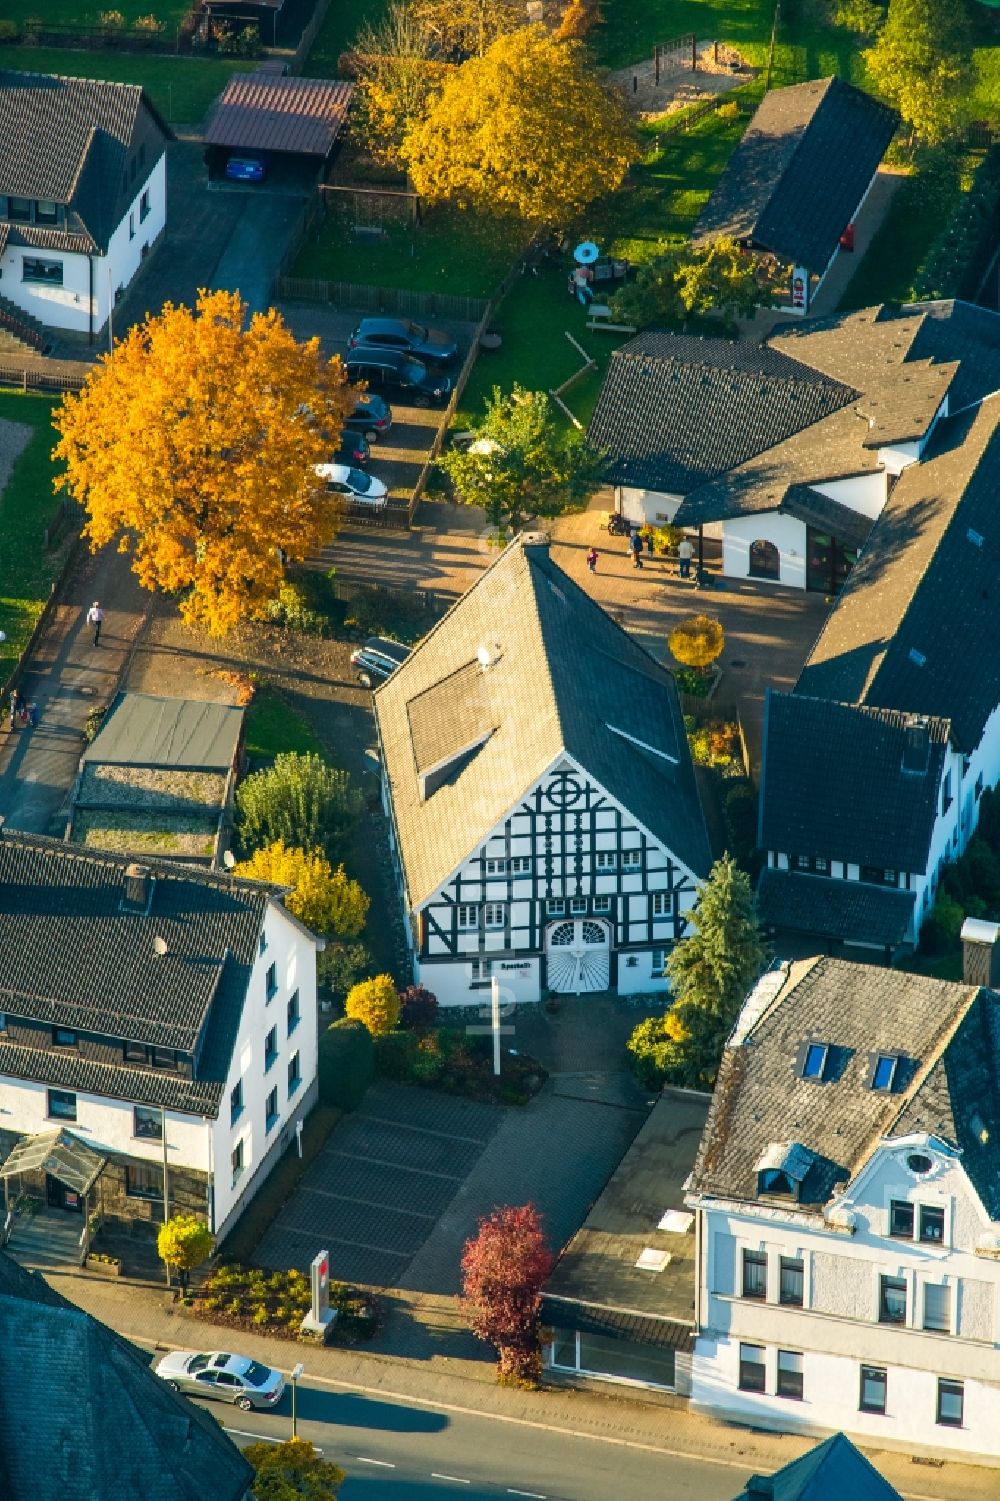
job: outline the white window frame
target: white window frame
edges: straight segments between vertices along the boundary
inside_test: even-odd
[[[635,872],[642,869],[642,851],[640,847],[620,850],[620,864],[623,872]]]
[[[957,1302],[954,1285],[949,1279],[937,1280],[929,1276],[918,1278],[917,1295],[919,1302],[919,1326],[920,1332],[936,1333],[949,1336],[955,1334],[955,1315]],[[925,1296],[928,1287],[943,1291],[947,1299],[947,1326],[943,1328],[926,1325]]]
[[[673,892],[657,892],[652,894],[652,909],[653,917],[673,917]]]
[[[651,953],[651,966],[653,973],[662,976],[665,968],[667,951],[664,947],[659,948],[654,948]]]
[[[530,874],[532,866],[532,861],[530,856],[512,856],[509,861],[509,873],[513,876]]]
[[[464,903],[456,905],[456,924],[459,931],[476,931],[478,927],[478,919],[479,915],[477,905]]]
[[[597,851],[594,856],[595,862],[595,869],[598,871],[612,871],[617,869],[618,865],[618,855],[616,851]]]
[[[593,912],[596,914],[610,914],[611,910],[611,900],[610,896],[595,896],[593,899]]]
[[[582,897],[571,897],[569,905],[569,914],[574,917],[579,917],[587,915],[588,911],[588,902],[586,898]]]
[[[546,917],[564,916],[566,910],[565,899],[561,898],[551,898],[546,900]]]
[[[484,859],[484,870],[487,877],[494,876],[506,876],[508,865],[506,858],[489,857]]]
[[[482,905],[482,917],[484,929],[488,931],[502,930],[506,927],[507,913],[506,904],[501,902],[489,902]]]

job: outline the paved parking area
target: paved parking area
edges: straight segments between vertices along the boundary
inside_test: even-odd
[[[501,1108],[401,1085],[377,1082],[369,1091],[360,1110],[344,1119],[334,1130],[324,1148],[258,1246],[254,1261],[274,1269],[306,1266],[319,1249],[329,1249],[333,1277],[379,1288],[400,1286],[409,1267],[497,1131],[505,1114]]]

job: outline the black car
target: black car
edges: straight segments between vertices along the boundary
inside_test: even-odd
[[[361,346],[399,351],[413,355],[428,367],[437,368],[451,365],[458,357],[458,347],[455,341],[442,331],[399,318],[370,317],[363,319],[350,337],[348,349],[353,350]]]
[[[388,403],[378,395],[357,392],[354,409],[345,416],[343,423],[344,435],[349,431],[361,433],[369,444],[386,436],[392,427],[392,410]]]
[[[345,425],[337,452],[333,456],[331,463],[357,468],[367,469],[370,458],[370,445],[364,434],[350,430]]]
[[[371,390],[396,392],[416,406],[446,403],[452,389],[452,383],[449,377],[429,370],[425,365],[408,354],[397,351],[379,350],[365,345],[349,351],[346,361],[347,378],[353,382],[365,382]]]
[[[373,688],[385,681],[410,654],[410,648],[389,638],[371,637],[366,640],[363,645],[352,653],[351,660],[358,681],[362,686]]]

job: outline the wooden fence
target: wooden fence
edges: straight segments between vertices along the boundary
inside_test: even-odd
[[[45,19],[28,18],[22,23],[20,40],[26,48],[34,46],[137,53],[142,52],[173,55],[184,51],[191,52],[191,36],[176,26],[159,30],[140,27],[117,27],[71,22],[55,22]],[[24,66],[29,66],[27,57]]]
[[[312,17],[304,29],[294,53],[289,63],[289,71],[294,74],[301,73],[309,53],[331,6],[333,0],[318,0]]]
[[[454,602],[451,598],[439,595],[433,591],[417,589],[399,589],[376,582],[340,578],[335,576],[331,581],[334,598],[348,603],[360,598],[372,596],[398,602],[406,606],[412,606],[415,601],[421,609],[429,613],[442,613]]]
[[[23,391],[34,390],[79,391],[94,367],[88,364],[82,364],[74,369],[67,369],[65,363],[60,367],[54,366],[30,366],[13,361],[0,361],[0,386],[13,387]]]
[[[414,317],[442,317],[469,322],[479,322],[488,304],[485,299],[406,289],[279,275],[276,281],[276,296],[281,299],[331,304],[373,312],[395,314]]]

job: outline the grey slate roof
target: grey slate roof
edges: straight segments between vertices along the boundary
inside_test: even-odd
[[[0,70],[0,194],[54,201],[72,207],[65,229],[15,224],[7,226],[9,242],[81,252],[106,251],[110,237],[138,188],[138,177],[123,189],[123,178],[134,144],[141,133],[151,146],[143,172],[147,175],[172,134],[141,87],[136,85]]]
[[[839,238],[852,218],[894,134],[899,116],[883,104],[839,78],[826,78],[771,91],[766,94],[716,186],[694,229],[696,241],[731,236],[772,252],[781,259],[820,274],[838,246]]]
[[[142,693],[119,693],[112,703],[99,732],[83,754],[83,762],[142,767],[160,767],[174,770],[227,772],[234,763],[243,723],[243,709],[204,700],[164,698]]]
[[[820,1212],[838,1185],[854,1177],[883,1139],[922,1130],[963,1152],[963,1164],[992,1218],[1000,1217],[1000,995],[977,987],[940,981],[874,965],[818,957],[788,966],[781,989],[754,1014],[755,998],[751,997],[722,1059],[716,1089],[691,1182],[691,1192],[750,1202],[757,1199],[756,1164],[772,1142],[795,1140],[817,1159],[804,1180],[797,1210]],[[883,1051],[903,1055],[897,1092],[875,1092],[867,1085],[871,1056]],[[800,1078],[797,1063],[802,1045],[811,1039],[831,1046],[827,1080],[819,1084]]]
[[[354,85],[338,80],[316,79],[257,72],[231,75],[221,96],[214,105],[204,130],[205,145],[311,155],[323,160],[331,150],[347,116]]]
[[[792,484],[785,493],[779,509],[822,532],[835,535],[842,543],[861,548],[875,524],[873,519],[805,484]]]
[[[1000,657],[996,650],[1000,537],[996,516],[996,496],[1000,487],[1000,397],[992,397],[975,409],[938,423],[924,460],[903,472],[800,675],[795,692],[950,719],[958,748],[971,752],[1000,698]]]
[[[812,1450],[791,1461],[765,1480],[772,1501],[841,1501],[848,1495],[852,1501],[901,1501],[900,1495],[843,1433],[836,1433],[815,1446]],[[734,1501],[760,1501],[760,1490],[751,1491],[748,1486]]]
[[[606,476],[610,482],[684,495],[702,483],[734,469],[854,401],[858,392],[763,344],[721,339],[702,339],[649,330],[615,351],[590,424],[590,440],[610,452]]]
[[[248,1494],[254,1472],[213,1416],[173,1390],[149,1369],[149,1357],[53,1290],[40,1275],[23,1269],[4,1252],[0,1252],[0,1391],[0,1493],[6,1501],[122,1501],[125,1497],[156,1501],[240,1501]]]
[[[934,718],[928,722],[929,745],[925,771],[912,771],[903,766],[908,717],[898,712],[769,690],[766,697],[763,742],[759,846],[763,849],[907,871],[924,871],[927,862],[950,731],[950,722]]]
[[[711,865],[708,841],[673,679],[550,559],[546,547],[512,543],[375,694],[375,712],[410,904],[420,907],[559,757],[570,755],[699,878]],[[439,745],[456,749],[467,729],[470,695],[477,693],[482,720],[497,726],[481,747],[455,765],[430,796],[423,799],[413,740],[411,706],[433,689],[434,712],[422,726],[421,757],[431,754],[424,741],[432,717]],[[485,645],[496,658],[487,671],[468,671]],[[650,753],[609,731],[609,725],[654,748]]]
[[[821,934],[829,938],[895,949],[907,940],[914,913],[915,892],[871,885],[858,881],[767,868],[761,871],[756,894],[757,917],[763,927],[811,936]]]

